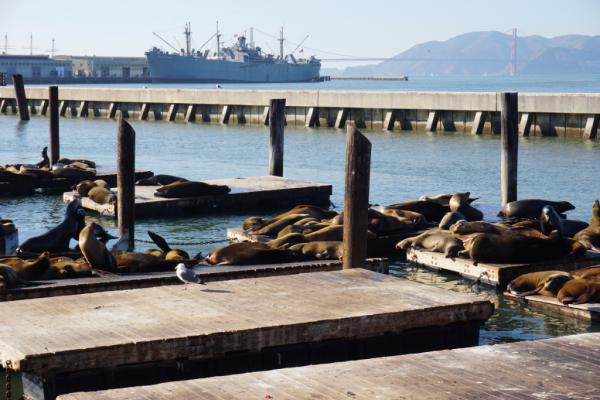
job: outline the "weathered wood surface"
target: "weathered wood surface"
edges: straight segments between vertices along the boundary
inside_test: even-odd
[[[285,114],[285,109],[286,99],[271,99],[269,109],[270,110],[269,117],[270,143],[269,141],[269,174],[272,175],[282,177],[283,175],[284,151],[284,136]]]
[[[16,100],[17,110],[21,120],[30,120],[27,99],[24,87],[23,76],[20,74],[16,74],[12,76],[13,86]]]
[[[518,142],[519,138],[518,115],[518,93],[514,92],[500,92],[501,110],[501,142],[502,146],[501,155],[501,206],[517,200],[517,179],[518,157]]]
[[[146,288],[160,286],[181,285],[181,281],[177,277],[174,272],[127,274],[116,277],[96,277],[48,281],[48,284],[10,289],[0,293],[0,301],[11,301],[102,292]],[[342,261],[310,261],[293,263],[245,266],[209,266],[203,265],[195,267],[194,271],[200,276],[203,282],[212,282],[241,279],[258,278],[316,272],[337,271],[342,269]],[[383,274],[389,275],[389,264],[386,258],[366,259],[365,269]],[[123,247],[127,248],[127,240],[123,240]]]
[[[126,231],[130,231],[128,251],[130,251],[134,248],[135,216],[135,145],[136,133],[129,123],[125,121],[122,117],[119,117],[117,123],[117,202],[120,205],[117,210],[118,216],[118,222],[120,237]]]
[[[60,156],[59,124],[59,107],[58,86],[49,86],[49,134],[50,138],[49,155],[51,165],[56,164]]]
[[[453,259],[445,258],[443,253],[409,249],[407,252],[407,259],[428,268],[438,270],[446,270],[456,272],[465,277],[472,280],[479,279],[482,283],[493,286],[504,287],[511,281],[523,274],[542,271],[551,270],[572,271],[596,265],[600,265],[600,253],[591,251],[588,251],[585,257],[578,259],[564,259],[524,264],[495,264],[479,263],[475,266],[472,260],[456,258]]]
[[[66,188],[77,184],[80,182],[90,178],[72,177],[67,178],[60,178],[33,180],[21,182],[0,182],[0,195],[11,195],[31,192],[35,189],[54,188]],[[93,179],[95,180],[100,179],[106,181],[112,187],[116,187],[117,183],[116,166],[102,165],[96,167],[97,174]],[[139,170],[138,168],[135,173],[135,180],[151,178],[155,174],[151,171]]]
[[[208,212],[237,209],[235,207],[256,208],[260,205],[273,206],[293,206],[303,204],[311,204],[318,205],[329,204],[329,197],[332,192],[332,186],[299,180],[272,176],[260,176],[254,177],[208,180],[202,181],[210,184],[225,185],[231,187],[231,192],[225,195],[170,199],[153,196],[158,186],[135,186],[135,210],[136,216],[154,216],[162,214],[173,214],[184,211]],[[87,198],[83,198],[81,203],[84,208],[110,215],[115,216],[117,206],[113,204],[98,204]],[[72,192],[63,193],[63,200],[68,203],[76,194]]]
[[[588,399],[600,397],[597,369],[600,356],[600,333],[589,333],[557,338],[416,354],[275,370],[230,376],[209,378],[95,392],[69,394],[60,396],[60,400],[129,399],[260,399],[268,395],[276,399],[347,399],[460,399],[473,398],[496,399],[560,399],[565,398]]]
[[[431,326],[436,327],[463,322],[485,322],[493,313],[494,305],[489,300],[433,287],[360,269],[241,280],[211,282],[208,286],[194,285],[184,291],[174,286],[0,303],[0,314],[4,318],[0,328],[0,361],[4,367],[9,359],[15,370],[42,377],[51,377],[62,372],[112,368],[122,365],[205,356],[241,351],[259,351],[263,348],[318,341],[346,339]]]
[[[600,323],[600,303],[588,303],[576,305],[565,305],[561,303],[554,297],[538,295],[531,296],[526,296],[518,300],[526,303],[529,305],[551,311],[560,314],[596,323]],[[517,296],[505,291],[504,295],[513,299]]]

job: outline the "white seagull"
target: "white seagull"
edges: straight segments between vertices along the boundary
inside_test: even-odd
[[[216,87],[218,89],[222,88],[221,87],[221,86],[217,84]]]
[[[193,270],[188,269],[183,263],[179,263],[176,268],[176,273],[179,279],[185,283],[185,287],[181,290],[187,290],[187,283],[195,283],[205,285]]]

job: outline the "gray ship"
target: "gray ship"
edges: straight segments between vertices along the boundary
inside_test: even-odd
[[[165,52],[155,47],[145,53],[149,65],[152,81],[158,83],[174,83],[178,82],[191,83],[259,83],[294,82],[305,82],[318,81],[321,64],[313,55],[309,59],[295,58],[293,53],[283,56],[283,29],[280,36],[280,55],[276,56],[262,52],[261,48],[246,43],[245,36],[239,36],[234,46],[221,48],[219,31],[210,38],[217,37],[217,51],[211,54],[210,50],[203,51],[191,49],[190,42],[191,32],[187,24],[185,30],[186,42],[186,48],[179,51],[155,33],[155,35],[173,48],[175,52]]]

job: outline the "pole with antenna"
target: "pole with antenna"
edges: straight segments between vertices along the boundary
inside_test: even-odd
[[[218,20],[216,23],[217,31],[216,30],[217,43],[217,57],[220,57],[220,36],[223,36],[219,34],[218,24]]]
[[[283,43],[285,39],[283,37],[283,28],[282,26],[280,33],[280,40],[279,38],[280,44],[280,56],[283,61],[284,56],[283,53]]]
[[[32,41],[32,34],[31,32],[30,41],[30,55],[32,55],[33,46]]]

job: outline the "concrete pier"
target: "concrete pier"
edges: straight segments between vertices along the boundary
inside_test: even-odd
[[[60,88],[60,116],[88,118],[131,118],[153,120],[224,123],[268,124],[269,99],[286,98],[286,125],[316,127],[344,128],[349,125],[362,129],[405,130],[461,132],[477,134],[500,134],[500,108],[499,93],[413,92],[286,91],[219,90],[128,89]],[[596,139],[600,118],[600,94],[558,93],[519,93],[519,135],[524,136],[551,136]],[[25,87],[30,113],[43,114],[44,102],[48,97],[48,87]],[[0,92],[0,113],[17,113],[14,91],[9,87],[1,87]]]

